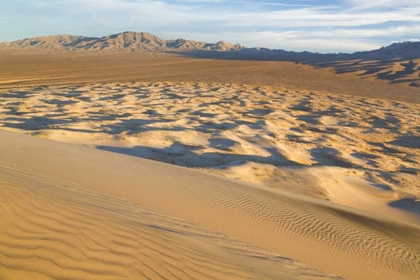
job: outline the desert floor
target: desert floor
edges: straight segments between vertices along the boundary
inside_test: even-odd
[[[408,102],[420,103],[420,93],[419,88],[413,87],[401,81],[412,79],[407,76],[402,78],[398,75],[399,66],[394,63],[380,65],[375,61],[346,61],[322,62],[316,63],[312,66],[294,62],[280,61],[262,61],[215,59],[200,59],[163,53],[78,53],[56,54],[17,54],[0,51],[0,89],[24,87],[28,86],[77,85],[85,83],[157,81],[186,82],[207,82],[249,84],[263,86],[278,86],[290,89],[311,90],[365,97],[382,98]],[[388,74],[387,79],[382,80],[384,72]]]
[[[40,279],[70,278],[91,279],[342,279],[419,279],[420,269],[420,106],[411,88],[307,68],[308,80],[301,89],[293,86],[300,78],[284,86],[219,82],[220,74],[212,81],[150,82],[111,81],[94,73],[89,84],[79,68],[79,78],[59,78],[56,85],[43,86],[52,74],[52,67],[26,83],[22,80],[26,73],[4,77],[0,98],[0,207],[0,279]],[[306,89],[321,76],[338,79],[332,87],[345,86],[355,81],[355,87],[384,88],[376,99],[371,97],[375,92],[337,94],[329,92],[327,83],[314,90]],[[388,97],[403,89],[398,97]],[[56,78],[64,72],[56,71]]]

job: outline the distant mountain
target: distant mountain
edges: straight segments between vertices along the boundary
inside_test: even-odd
[[[400,43],[395,43],[385,47],[376,50],[361,52],[354,53],[353,56],[354,56],[366,59],[383,59],[381,60],[388,59],[398,58],[407,59],[413,59],[420,58],[420,42],[411,42],[408,41]]]
[[[64,52],[68,51],[73,52],[89,51],[106,52],[143,52],[166,51],[176,50],[181,51],[197,50],[210,51],[222,51],[220,52],[236,51],[244,49],[240,44],[234,45],[223,41],[213,44],[182,39],[172,40],[164,40],[151,34],[143,32],[139,33],[135,32],[125,32],[99,38],[93,37],[74,36],[68,35],[60,35],[29,38],[8,43],[0,43],[0,49],[35,50],[43,50],[49,52]]]
[[[198,51],[219,52],[230,52],[235,57],[245,58],[252,55],[257,59],[262,58],[284,60],[303,61],[310,60],[339,59],[343,58],[348,59],[353,59],[357,58],[366,59],[391,59],[395,58],[406,59],[420,58],[420,42],[409,42],[397,43],[375,50],[361,52],[357,52],[352,54],[323,54],[307,52],[297,52],[263,48],[246,48],[238,44],[233,44],[223,41],[215,43],[208,43],[183,39],[169,40],[165,40],[146,32],[125,32],[102,37],[91,37],[64,35],[59,35],[28,38],[15,41],[10,43],[6,42],[0,43],[0,49],[55,52],[83,52],[87,51],[100,52],[145,52],[168,51]]]

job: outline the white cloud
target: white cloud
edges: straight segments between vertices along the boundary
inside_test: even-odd
[[[291,27],[298,28],[302,27],[355,26],[378,24],[390,21],[403,21],[420,22],[419,10],[415,9],[403,9],[377,13],[372,11],[360,13],[355,13],[331,11],[329,7],[325,8],[302,7],[278,11],[265,12],[245,11],[219,10],[218,13],[208,12],[201,8],[196,8],[186,5],[174,4],[170,4],[163,1],[153,1],[143,0],[135,2],[116,0],[67,0],[59,2],[61,6],[63,2],[72,3],[80,9],[94,12],[111,13],[125,13],[125,16],[133,19],[137,17],[137,22],[143,22],[146,17],[151,17],[155,20],[170,23],[183,23],[188,24],[192,22],[196,23],[217,22],[220,26],[225,25],[229,27],[265,27],[269,28],[278,27]],[[368,2],[374,4],[375,0]],[[360,0],[351,0],[357,2]]]
[[[311,7],[314,5],[306,4],[292,4],[288,3],[270,2],[254,2],[248,1],[250,2],[239,2],[242,3],[247,3],[261,5],[275,6],[290,7]]]
[[[347,2],[351,7],[352,8],[347,11],[352,11],[382,8],[394,8],[392,9],[399,8],[407,7],[418,8],[419,6],[419,1],[417,0],[371,0],[367,1],[361,0],[348,0]]]
[[[10,31],[0,25],[0,34],[9,34],[20,38],[48,34],[71,33],[78,35],[101,36],[127,30],[151,32],[166,39],[179,38],[216,42],[222,39],[249,46],[264,46],[275,48],[320,51],[350,51],[377,47],[388,42],[420,37],[420,6],[417,0],[380,0],[363,1],[359,0],[344,0],[341,6],[316,5],[318,1],[298,2],[291,4],[274,1],[239,1],[243,5],[236,5],[234,1],[220,0],[179,0],[173,1],[127,0],[16,0],[7,7],[3,7],[5,2],[0,2],[0,9],[3,13],[12,15],[10,26],[17,26],[15,32]],[[260,9],[254,6],[269,6]]]

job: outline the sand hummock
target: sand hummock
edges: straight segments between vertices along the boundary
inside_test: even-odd
[[[99,149],[140,157],[207,171],[231,178],[271,188],[285,190],[383,215],[416,224],[420,224],[420,181],[418,177],[420,173],[420,134],[418,130],[420,105],[381,99],[364,98],[309,91],[293,90],[281,88],[230,84],[206,83],[162,83],[110,83],[73,86],[10,90],[0,95],[0,125],[5,129],[68,143],[85,145]]]
[[[0,151],[1,155],[0,168],[0,279],[50,279],[65,278],[92,279],[417,279],[420,274],[420,196],[419,105],[414,103],[266,86],[186,82],[129,82],[9,89],[0,93]]]
[[[2,161],[0,166],[1,200],[0,259],[0,276],[4,279],[46,279],[71,277],[81,279],[253,279],[322,279],[330,277],[320,270],[349,279],[416,279],[420,272],[420,226],[320,200],[282,191],[254,185],[194,170],[149,160],[7,132],[0,131]]]
[[[147,189],[159,185],[158,181],[144,175],[141,168],[125,169],[126,175],[136,175],[137,187],[124,184],[124,178],[111,188],[121,190],[122,196],[107,193],[107,186],[102,184],[101,179],[103,171],[121,177],[118,157],[124,162],[125,158],[102,152],[90,155],[90,149],[78,148],[36,139],[34,143],[28,137],[1,132],[1,150],[7,163],[0,165],[0,220],[2,226],[0,230],[0,279],[214,279],[339,279],[290,259],[177,218],[152,210],[139,201],[128,199],[127,195],[137,197],[147,195]],[[91,165],[98,155],[101,161],[116,162],[102,170],[91,170],[97,163]],[[161,164],[157,166],[164,174],[169,167]],[[74,180],[61,176],[61,172],[74,176]],[[70,166],[55,164],[69,159]],[[10,153],[4,151],[10,144],[14,147]],[[147,185],[147,180],[154,180],[158,185]],[[83,156],[77,158],[71,157],[72,152]],[[150,202],[156,202],[156,197],[150,197]],[[149,162],[136,162],[147,166]],[[72,169],[77,173],[69,172],[68,168]],[[80,184],[85,179],[88,184]],[[178,213],[169,211],[174,215]]]

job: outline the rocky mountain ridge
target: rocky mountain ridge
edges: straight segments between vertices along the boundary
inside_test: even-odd
[[[375,50],[354,53],[353,55],[358,56],[365,59],[383,59],[402,58],[409,59],[420,58],[420,42],[405,41],[400,43],[394,43],[388,46],[383,47],[379,49]]]
[[[319,56],[319,53],[301,52],[294,52],[265,48],[247,48],[238,44],[233,44],[223,41],[215,43],[209,43],[183,39],[169,40],[165,40],[146,32],[134,32],[129,31],[102,37],[92,37],[65,35],[57,35],[28,38],[8,43],[4,42],[0,43],[0,49],[43,51],[53,53],[60,52],[133,52],[198,51],[221,52],[231,52],[237,55],[253,55],[257,54],[270,57],[275,56]],[[325,54],[329,56],[340,57],[371,59],[383,59],[402,58],[407,59],[420,58],[420,42],[403,42],[389,45],[376,50],[358,52],[351,54]]]
[[[316,59],[322,57],[323,60],[326,56],[335,59],[339,58],[368,59],[391,59],[395,58],[404,59],[413,59],[420,58],[420,42],[409,42],[395,43],[385,47],[375,50],[358,52],[351,54],[323,54],[307,52],[297,52],[265,48],[247,48],[238,44],[233,44],[223,41],[215,43],[209,43],[183,39],[169,40],[165,40],[146,32],[133,32],[129,31],[102,37],[92,37],[65,35],[58,35],[28,38],[8,43],[4,42],[0,43],[0,50],[3,49],[27,51],[36,51],[52,53],[61,52],[172,52],[202,51],[204,56],[206,52],[214,54],[228,52],[237,57],[239,56],[245,58],[252,55],[257,56],[256,58],[280,58],[285,60],[306,57],[304,58]]]
[[[18,40],[10,43],[4,43],[0,44],[0,48],[15,49],[22,49],[43,50],[51,52],[63,52],[68,51],[72,52],[91,51],[108,52],[106,51],[119,52],[142,52],[165,51],[175,50],[182,51],[198,50],[217,51],[237,51],[245,48],[239,44],[235,45],[222,41],[213,44],[209,43],[181,39],[173,40],[164,40],[147,32],[124,32],[98,38],[96,37],[91,37],[64,35],[45,36],[41,37],[27,38],[22,40]]]

